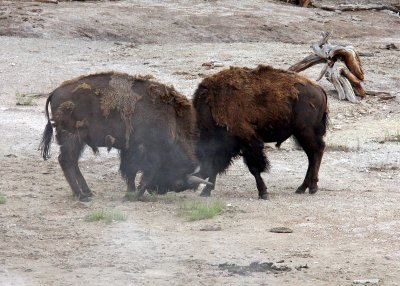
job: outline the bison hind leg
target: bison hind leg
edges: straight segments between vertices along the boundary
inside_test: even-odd
[[[80,157],[84,147],[84,143],[79,139],[79,137],[66,131],[61,130],[57,135],[57,139],[60,144],[60,153],[58,159],[59,163],[68,182],[74,194],[79,200],[84,202],[89,201],[89,197],[91,197],[92,193],[87,184],[80,170],[78,165],[78,161]]]
[[[262,172],[269,170],[269,162],[264,153],[264,143],[262,140],[254,139],[249,142],[244,143],[241,148],[244,159],[244,161],[252,175],[255,177],[256,182],[258,191],[259,199],[268,200],[269,196],[267,190],[267,188],[261,176]]]
[[[200,162],[200,177],[204,179],[208,178],[211,185],[206,185],[199,196],[208,197],[211,195],[211,191],[215,188],[216,179],[218,174],[225,172],[228,167],[232,164],[234,158],[237,157],[240,151],[240,145],[237,139],[229,135],[225,128],[218,128],[216,131],[216,136],[212,138],[214,136],[206,133],[202,134],[196,149],[196,154]]]
[[[315,194],[318,190],[318,178],[319,170],[322,159],[323,154],[325,147],[325,143],[323,139],[323,135],[319,134],[310,128],[300,133],[295,135],[297,141],[306,153],[308,160],[308,166],[305,178],[302,184],[297,188],[296,193],[301,194],[305,193],[306,189],[308,188],[310,194]]]

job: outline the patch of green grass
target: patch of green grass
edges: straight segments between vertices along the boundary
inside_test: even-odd
[[[117,210],[108,211],[102,210],[96,210],[86,215],[86,220],[90,222],[100,221],[102,220],[106,222],[106,223],[110,223],[114,221],[126,221],[127,217],[128,216],[124,213]]]
[[[171,204],[177,202],[177,201],[181,201],[185,196],[180,195],[176,195],[178,194],[173,192],[166,193],[168,194],[158,196],[159,201],[167,204]]]
[[[29,106],[33,105],[33,100],[41,96],[40,94],[34,94],[36,93],[30,94],[25,94],[17,93],[16,96],[16,105]]]
[[[213,218],[214,217],[222,212],[224,208],[224,204],[219,201],[201,202],[203,201],[196,201],[194,202],[184,203],[179,207],[178,211],[178,215],[184,217],[190,221],[193,221]]]
[[[5,204],[7,199],[6,200],[6,196],[4,194],[0,193],[0,204]]]

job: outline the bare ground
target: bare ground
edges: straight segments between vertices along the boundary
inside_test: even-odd
[[[400,18],[389,11],[336,12],[300,8],[276,1],[148,1],[39,3],[26,1],[1,1],[0,6],[0,179],[0,192],[8,197],[6,203],[0,205],[0,285],[352,285],[355,279],[379,278],[379,285],[400,285],[400,215],[398,211],[400,176],[400,51],[386,48],[390,43],[400,48]],[[326,138],[328,147],[320,171],[320,191],[315,195],[295,195],[294,191],[303,179],[307,163],[305,155],[289,141],[279,150],[271,146],[265,149],[272,164],[271,172],[264,175],[272,198],[267,202],[257,200],[254,180],[240,159],[219,179],[213,196],[227,204],[222,215],[210,220],[190,222],[176,215],[182,201],[199,200],[198,193],[189,192],[158,197],[155,202],[127,202],[123,200],[125,185],[118,173],[118,154],[102,150],[99,157],[85,151],[80,167],[96,195],[91,203],[83,204],[74,200],[57,162],[57,146],[53,145],[53,158],[44,163],[36,150],[45,124],[43,109],[45,97],[38,98],[32,106],[16,106],[16,94],[47,93],[65,80],[78,75],[107,70],[115,70],[136,74],[152,74],[163,83],[172,84],[189,97],[203,77],[222,68],[206,68],[201,64],[216,59],[225,65],[254,66],[261,63],[287,68],[310,53],[309,43],[319,37],[323,30],[333,30],[333,42],[353,45],[365,55],[362,59],[366,72],[365,89],[390,92],[396,98],[386,99],[379,96],[370,96],[359,104],[338,101],[330,95],[331,126]],[[127,221],[110,223],[86,221],[84,216],[98,209],[116,209],[127,214]],[[289,227],[294,233],[282,234],[268,232],[272,227]],[[320,66],[304,72],[316,79]],[[328,90],[333,87],[324,80],[320,83]],[[336,3],[353,1],[328,1]]]

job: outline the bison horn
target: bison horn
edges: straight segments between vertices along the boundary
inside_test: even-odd
[[[193,173],[189,174],[192,175],[196,174],[200,172],[200,166],[197,166]]]
[[[190,175],[187,180],[189,184],[197,184],[195,183],[199,184],[201,183],[205,184],[210,185],[212,186],[213,184],[207,180],[202,179],[196,176]]]

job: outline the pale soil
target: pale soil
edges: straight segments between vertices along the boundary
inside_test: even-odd
[[[7,202],[0,206],[0,285],[351,285],[355,279],[380,278],[380,285],[400,285],[400,143],[387,141],[400,133],[400,51],[384,49],[390,43],[400,46],[400,18],[386,11],[345,12],[341,13],[300,8],[273,1],[148,1],[35,3],[23,1],[1,1],[0,9],[0,193],[7,195]],[[92,203],[83,204],[74,200],[57,162],[58,146],[53,144],[53,158],[44,163],[37,149],[45,123],[44,112],[45,97],[35,100],[33,106],[16,106],[16,93],[47,93],[63,81],[82,74],[107,70],[115,70],[135,74],[152,74],[163,83],[172,84],[189,98],[203,77],[222,69],[202,67],[202,63],[217,60],[225,65],[254,66],[261,63],[287,68],[309,54],[309,42],[318,39],[323,30],[333,30],[333,42],[352,45],[367,55],[361,58],[366,72],[365,89],[387,91],[398,97],[382,101],[379,96],[372,96],[358,104],[338,101],[330,95],[331,126],[326,138],[329,150],[325,153],[320,172],[320,191],[315,195],[295,195],[294,191],[303,179],[307,164],[305,155],[290,142],[282,144],[282,149],[266,148],[272,167],[270,172],[263,175],[269,188],[271,201],[257,201],[254,180],[240,159],[219,179],[213,196],[227,205],[222,215],[210,220],[190,222],[176,215],[181,201],[198,200],[198,193],[189,192],[159,197],[157,202],[123,202],[125,185],[118,174],[118,152],[101,150],[98,157],[87,151],[81,161],[81,169],[95,193]],[[109,224],[86,222],[85,216],[97,209],[117,209],[127,214],[127,221]],[[248,267],[253,262],[272,262],[292,269],[281,273],[257,272],[250,266],[240,273],[233,273],[218,266],[225,263]],[[281,226],[291,228],[294,233],[284,234],[270,233],[269,229]],[[304,73],[316,79],[321,67],[314,67]],[[328,90],[333,87],[323,79],[320,83]],[[200,231],[204,228],[217,231]]]

